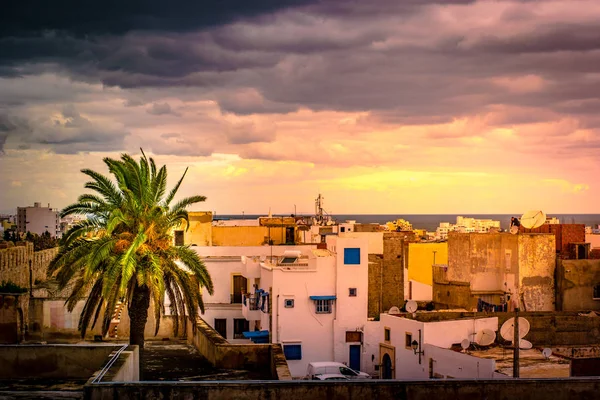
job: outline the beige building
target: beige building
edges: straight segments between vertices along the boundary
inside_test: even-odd
[[[449,287],[438,291],[434,281],[434,302],[458,306],[470,309],[477,307],[479,301],[496,306],[507,304],[509,311],[518,305],[522,311],[555,311],[555,237],[551,234],[527,234],[489,233],[485,234],[471,233],[450,233],[448,239],[448,265],[445,272],[445,280],[449,282],[468,283],[470,287],[470,297],[469,304],[460,304],[452,299],[453,292]]]
[[[45,232],[48,231],[52,237],[61,237],[60,219],[58,210],[50,207],[50,203],[47,207],[42,207],[40,202],[36,202],[33,207],[17,207],[17,231],[20,233],[24,233],[29,232],[41,235]]]

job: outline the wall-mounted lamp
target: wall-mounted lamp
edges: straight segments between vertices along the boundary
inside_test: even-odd
[[[418,330],[419,334],[419,340],[413,340],[411,343],[411,348],[412,348],[415,355],[418,354],[419,356],[419,364],[421,364],[421,355],[424,355],[424,351],[421,346],[422,341],[422,337],[421,329]]]

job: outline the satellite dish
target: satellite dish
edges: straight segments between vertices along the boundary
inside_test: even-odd
[[[406,311],[410,313],[414,313],[418,308],[418,307],[417,303],[413,300],[408,300],[405,306]]]
[[[544,212],[539,210],[534,210],[526,212],[521,218],[520,222],[523,227],[528,229],[532,229],[537,228],[543,225],[546,221],[546,216]]]
[[[470,346],[470,344],[471,344],[469,339],[465,339],[461,341],[461,346],[463,350],[467,350]]]
[[[500,333],[503,339],[507,341],[512,342],[514,338],[514,317],[507,320],[502,326],[500,330]],[[519,339],[520,339],[526,336],[530,329],[530,325],[529,321],[522,317],[519,317]]]
[[[512,226],[510,229],[510,233],[513,234],[514,234],[518,233],[519,229],[517,226]]]
[[[527,340],[524,339],[520,339],[519,344],[520,349],[522,349],[527,350],[532,348],[533,346],[531,342]]]
[[[481,346],[488,346],[495,342],[496,337],[496,333],[493,330],[489,329],[484,329],[476,333],[474,342]]]
[[[400,310],[397,306],[393,306],[389,309],[388,314],[400,314]]]
[[[549,348],[544,348],[542,352],[542,354],[547,360],[552,354],[552,350]]]

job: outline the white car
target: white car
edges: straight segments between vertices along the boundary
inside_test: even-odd
[[[313,362],[309,363],[307,371],[307,375],[308,379],[316,379],[315,377],[318,375],[332,374],[345,376],[349,379],[368,379],[371,377],[367,373],[354,370],[341,363],[335,362],[328,362]]]
[[[351,379],[341,374],[317,374],[319,375],[315,375],[313,379],[316,380],[329,380],[327,381],[334,380],[341,380],[345,381]]]

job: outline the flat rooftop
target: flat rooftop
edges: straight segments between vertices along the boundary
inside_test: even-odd
[[[564,378],[570,376],[570,361],[562,357],[551,355],[547,360],[542,354],[541,349],[533,349],[525,350],[521,349],[519,352],[519,369],[521,378]],[[487,359],[494,359],[496,362],[496,370],[501,373],[511,377],[513,376],[513,348],[498,346],[485,349],[468,351],[468,354],[477,357]]]

